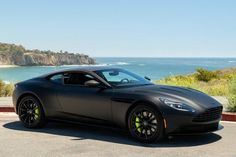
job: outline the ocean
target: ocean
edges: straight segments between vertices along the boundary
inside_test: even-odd
[[[97,66],[112,66],[124,68],[138,74],[142,76],[148,76],[153,80],[157,80],[171,75],[188,74],[194,72],[196,68],[202,67],[210,70],[214,70],[226,68],[236,66],[236,58],[96,58]],[[29,79],[46,73],[65,68],[76,67],[78,66],[38,66],[16,67],[8,67],[0,68],[0,79],[6,82],[11,82],[13,83]]]

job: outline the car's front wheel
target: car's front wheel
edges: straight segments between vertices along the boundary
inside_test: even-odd
[[[128,120],[128,125],[129,131],[132,136],[138,140],[142,142],[152,142],[160,140],[163,136],[164,127],[163,123],[163,119],[159,112],[155,110],[155,109],[144,104],[140,104],[142,105],[138,105],[129,113]]]
[[[45,115],[42,107],[40,103],[35,97],[31,96],[26,96],[20,101],[18,109],[19,118],[21,122],[22,122],[25,127],[30,128],[36,128],[44,126],[45,122],[46,122],[45,117]]]

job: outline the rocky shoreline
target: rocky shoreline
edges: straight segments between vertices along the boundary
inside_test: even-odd
[[[24,46],[12,44],[0,43],[0,65],[7,65],[28,66],[45,66],[66,65],[78,65],[87,64],[85,65],[95,64],[95,59],[92,58],[87,55],[83,54],[63,52],[62,51],[58,52],[48,51],[32,50],[28,50],[23,47]]]

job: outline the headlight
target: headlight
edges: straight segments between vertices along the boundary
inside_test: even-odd
[[[165,98],[159,98],[161,102],[162,102],[172,108],[178,110],[182,111],[195,112],[195,110],[193,108],[186,104],[185,103],[173,101]]]

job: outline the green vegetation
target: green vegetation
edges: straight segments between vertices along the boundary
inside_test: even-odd
[[[156,83],[161,84],[171,85],[192,88],[199,90],[208,94],[212,96],[224,96],[228,95],[229,91],[228,87],[232,77],[235,75],[236,77],[236,68],[229,71],[224,70],[214,71],[209,71],[205,69],[200,68],[198,69],[197,69],[195,73],[189,75],[183,76],[185,75],[171,76],[163,79],[156,82]]]
[[[6,84],[2,81],[0,79],[0,97],[2,97],[11,96],[14,88],[14,85],[12,84]]]
[[[228,99],[229,103],[228,106],[228,110],[235,112],[236,112],[236,75],[234,78],[233,76],[231,83],[229,85],[229,92]]]
[[[22,45],[17,45],[13,44],[1,43],[0,41],[0,54],[15,54],[15,55],[23,53],[42,53],[51,54],[56,52],[54,52],[49,50],[47,51],[43,51],[36,49],[32,50],[28,50],[23,47]],[[62,51],[59,52],[63,53]]]
[[[208,82],[213,79],[216,78],[217,78],[217,73],[216,72],[207,70],[202,68],[199,68],[195,70],[197,71],[196,75],[195,75],[197,80],[200,81]]]
[[[156,83],[161,84],[179,86],[196,89],[212,96],[224,96],[228,98],[229,102],[228,108],[230,112],[231,111],[236,112],[236,68],[232,68],[214,71],[210,71],[202,68],[198,68],[195,73],[188,75],[182,75],[172,76],[156,81]]]

